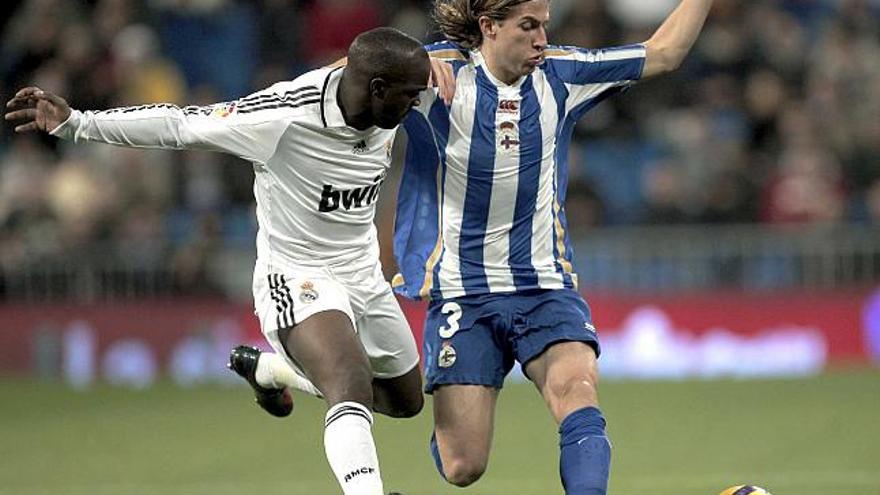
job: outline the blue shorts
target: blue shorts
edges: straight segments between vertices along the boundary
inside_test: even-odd
[[[599,354],[600,348],[588,305],[576,291],[569,289],[557,289],[458,297],[432,302],[428,309],[424,335],[424,349],[426,380],[425,391],[430,394],[438,386],[448,384],[475,384],[501,388],[505,377],[512,368],[515,360],[524,365],[554,343],[566,341],[579,341],[587,343]]]

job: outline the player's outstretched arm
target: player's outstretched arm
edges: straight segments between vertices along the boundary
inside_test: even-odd
[[[713,4],[713,0],[682,0],[676,8],[667,18],[649,40],[644,43],[647,51],[645,65],[642,76],[646,78],[672,71],[679,67],[683,60],[694,44]]]
[[[239,100],[200,107],[193,106],[182,108],[172,104],[152,104],[97,111],[79,111],[71,108],[64,99],[35,87],[23,88],[7,105],[6,121],[19,121],[15,128],[16,132],[43,131],[57,137],[75,142],[91,141],[126,147],[172,149],[195,149],[225,152],[253,162],[263,162],[270,157],[286,127],[290,106],[273,104],[283,101],[285,91],[290,90],[283,82],[272,87]],[[248,112],[238,113],[242,106],[250,108]]]
[[[69,105],[63,98],[35,87],[26,87],[17,92],[15,96],[6,103],[7,112],[4,120],[20,122],[15,128],[15,132],[21,133],[37,131],[50,132],[59,126],[68,119],[72,111]]]

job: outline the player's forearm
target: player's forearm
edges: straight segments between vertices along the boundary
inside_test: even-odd
[[[185,126],[181,125],[182,114],[179,108],[169,106],[165,108],[154,108],[141,110],[131,109],[118,109],[108,112],[72,111],[70,118],[57,128],[51,131],[52,135],[77,142],[90,141],[130,147],[181,149],[198,147],[198,143],[193,133],[187,132]]]
[[[645,44],[647,51],[645,66],[642,77],[649,77],[672,71],[678,68],[694,44],[712,7],[713,0],[683,0]]]

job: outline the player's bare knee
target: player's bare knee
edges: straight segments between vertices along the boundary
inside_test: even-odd
[[[410,418],[415,416],[419,414],[422,410],[424,406],[424,397],[420,394],[416,397],[411,400],[406,402],[398,411],[400,415],[394,416],[400,418]]]
[[[372,378],[370,371],[359,366],[355,365],[341,370],[330,379],[323,381],[321,388],[323,393],[328,404],[333,404],[345,401],[351,401],[360,403],[372,409],[373,405],[373,394],[371,382]]]
[[[549,398],[555,401],[568,401],[574,399],[581,399],[586,398],[596,400],[597,396],[596,388],[594,384],[595,380],[590,375],[577,374],[579,375],[565,376],[548,380],[545,393]]]
[[[452,458],[448,461],[444,459],[443,464],[444,477],[450,483],[459,487],[465,487],[477,482],[486,470],[486,463],[465,458]]]
[[[391,404],[377,402],[374,406],[376,412],[394,418],[410,418],[419,414],[422,410],[424,406],[424,398],[420,393],[419,396],[406,401],[402,401],[397,403]]]
[[[598,396],[595,385],[595,376],[579,374],[571,376],[561,377],[548,380],[545,387],[544,395],[547,402],[557,420],[561,420],[570,412],[581,407],[594,406],[598,405]]]

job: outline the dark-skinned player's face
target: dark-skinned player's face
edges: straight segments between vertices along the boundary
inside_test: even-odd
[[[380,90],[373,89],[371,99],[374,124],[380,128],[389,129],[399,125],[410,109],[419,104],[419,95],[426,90],[430,72],[430,64],[428,58],[425,56],[416,58],[410,66],[402,69],[398,77],[382,82]]]

